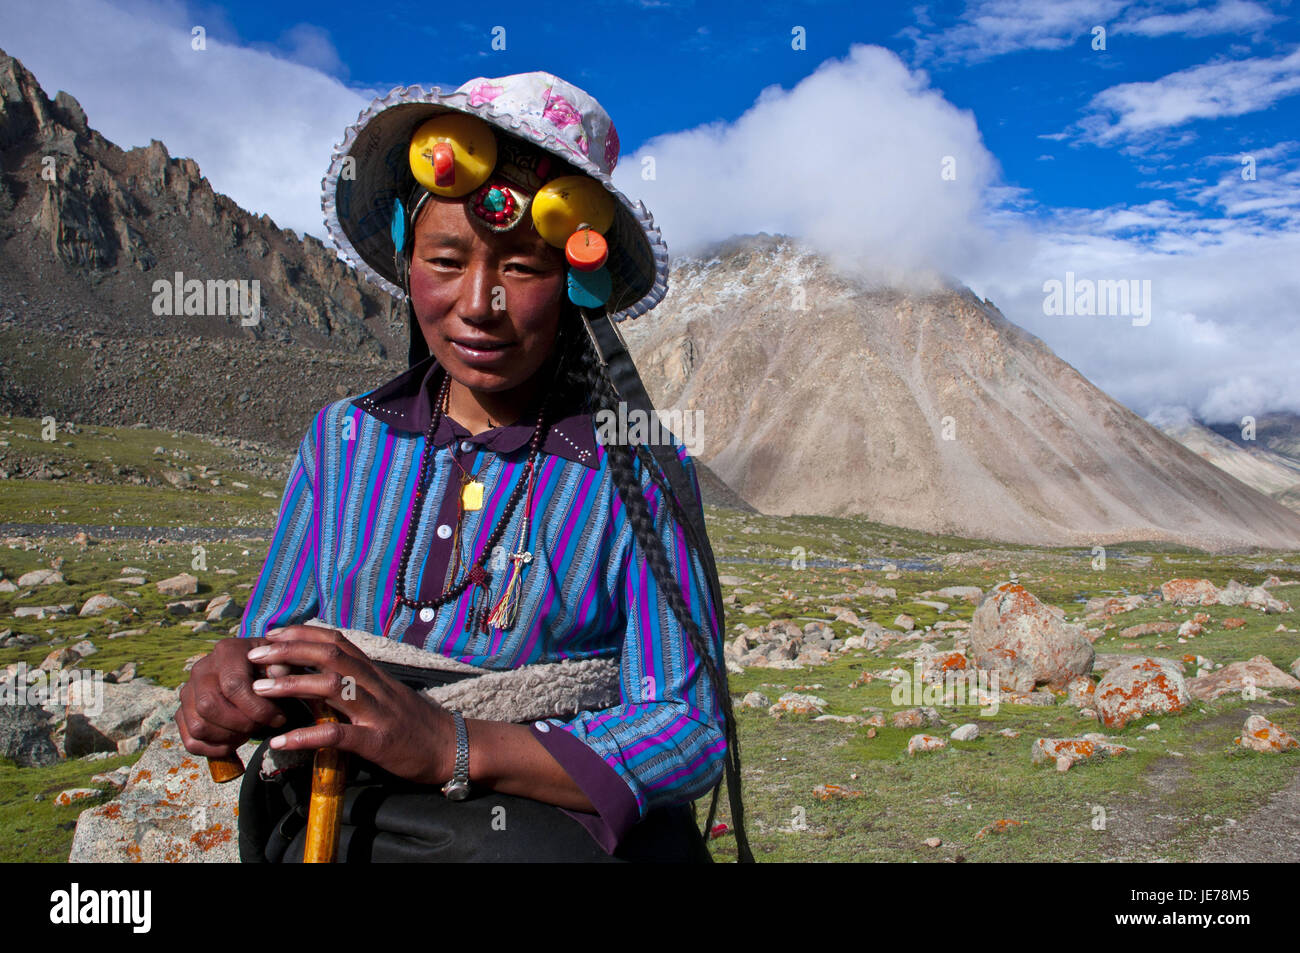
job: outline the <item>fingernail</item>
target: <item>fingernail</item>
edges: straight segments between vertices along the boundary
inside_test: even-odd
[[[269,690],[275,687],[276,683],[275,679],[258,679],[252,683],[252,689],[255,691],[264,691]]]
[[[284,736],[276,736],[269,740],[269,745],[273,748],[282,748],[285,744]]]
[[[270,652],[270,648],[266,646],[259,646],[249,650],[247,657],[250,661],[256,661],[265,658]]]
[[[285,631],[285,627],[278,627],[268,631],[265,636],[269,637],[276,636]]]

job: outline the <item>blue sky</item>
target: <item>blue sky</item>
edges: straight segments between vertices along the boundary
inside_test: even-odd
[[[1300,28],[1294,3],[1259,0],[960,0],[943,3],[786,3],[781,5],[606,1],[554,16],[541,4],[460,5],[440,19],[434,4],[285,3],[194,4],[176,0],[21,0],[11,4],[0,45],[34,71],[49,93],[66,88],[83,103],[94,126],[125,148],[161,138],[173,154],[194,156],[215,188],[284,225],[322,236],[318,188],[333,143],[368,100],[399,84],[456,86],[474,76],[547,69],[592,92],[613,115],[623,144],[619,188],[648,204],[676,256],[729,234],[768,230],[796,234],[881,280],[922,285],[936,273],[964,282],[1139,414],[1182,405],[1213,421],[1279,409],[1300,410],[1300,320],[1300,141]],[[1066,274],[1152,282],[1152,321],[1144,325],[1112,317],[1070,320],[1044,312],[1044,283]],[[196,23],[208,31],[208,55],[193,55],[188,36]],[[662,174],[651,183],[634,174],[643,156],[654,155]],[[854,184],[842,201],[828,200],[827,179]],[[942,158],[955,157],[956,181],[939,181]],[[806,49],[791,48],[794,27],[804,28]],[[496,26],[505,28],[505,50],[491,49]],[[1255,178],[1242,178],[1242,156],[1250,156]],[[1105,49],[1094,49],[1096,27],[1105,28]]]

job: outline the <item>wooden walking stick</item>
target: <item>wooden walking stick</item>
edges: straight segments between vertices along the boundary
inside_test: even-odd
[[[316,750],[313,762],[312,777],[303,859],[303,863],[333,863],[336,859],[342,820],[346,772],[345,754],[334,747],[323,747]],[[310,703],[317,723],[338,722],[338,714],[323,702],[313,699]]]
[[[343,809],[343,798],[346,780],[346,765],[344,753],[333,747],[322,747],[314,754],[303,863],[333,863],[336,859]],[[215,783],[226,783],[243,775],[245,767],[237,755],[208,758],[210,775]],[[317,724],[338,721],[338,714],[323,702],[312,700],[310,704]]]

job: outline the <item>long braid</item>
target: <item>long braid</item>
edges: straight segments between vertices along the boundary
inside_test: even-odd
[[[724,716],[725,759],[730,759],[737,785],[740,777],[740,754],[734,714],[725,670],[720,671],[714,659],[713,646],[708,643],[693,619],[654,521],[633,464],[633,448],[626,444],[609,443],[606,448],[611,474],[644,558],[678,622],[689,638],[696,655],[704,666]],[[618,399],[612,383],[598,359],[587,336],[579,331],[568,362],[565,384],[585,394],[586,409],[593,413],[603,409],[617,411]],[[672,515],[682,527],[687,525],[685,514],[648,450],[640,445],[634,447],[643,467],[659,487]],[[740,859],[753,861],[744,827],[742,800],[738,790],[731,793],[732,817]],[[705,828],[706,838],[712,828],[722,784],[721,779],[714,788]],[[567,326],[572,328],[582,319],[576,314],[565,314]]]

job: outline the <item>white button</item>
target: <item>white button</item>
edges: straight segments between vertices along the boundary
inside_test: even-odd
[[[419,617],[422,622],[429,623],[433,621],[435,614],[434,610],[428,606],[420,610]]]
[[[439,538],[444,539],[448,539],[452,534],[452,529],[449,524],[443,524],[438,526],[436,532]]]
[[[549,732],[550,728],[549,724],[543,721],[538,721],[533,725],[538,731],[544,733]]]
[[[476,445],[471,442],[467,440],[461,442],[461,450],[467,453],[472,451]]]

